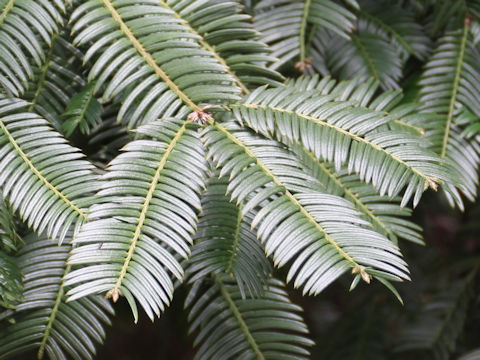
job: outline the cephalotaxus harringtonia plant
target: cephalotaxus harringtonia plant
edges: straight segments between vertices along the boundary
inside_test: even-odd
[[[171,0],[1,0],[0,21],[0,185],[3,198],[0,209],[0,359],[36,351],[38,357],[88,359],[94,357],[96,343],[102,342],[113,310],[105,299],[127,299],[136,323],[142,310],[153,320],[168,308],[178,285],[190,289],[185,305],[199,359],[307,359],[312,342],[299,307],[290,301],[284,284],[291,282],[305,294],[317,295],[340,276],[351,278],[353,290],[359,282],[381,282],[401,300],[393,283],[409,279],[409,271],[398,246],[401,239],[423,244],[419,226],[406,219],[426,189],[442,188],[450,201],[463,208],[462,194],[472,201],[476,195],[479,146],[475,139],[479,111],[480,72],[476,42],[479,37],[475,1],[448,11],[434,1],[389,2],[316,0],[275,1]],[[426,62],[417,86],[404,97],[400,88],[409,72],[408,59]],[[437,12],[422,23],[417,19],[431,8]],[[279,275],[273,268],[286,268],[285,275]],[[390,3],[399,11],[386,11]]]

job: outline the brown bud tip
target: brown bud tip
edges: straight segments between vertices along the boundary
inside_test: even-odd
[[[304,66],[303,62],[299,61],[300,62],[295,63],[294,68],[301,72],[305,71],[304,70]]]
[[[294,66],[294,68],[303,73],[305,70],[313,68],[312,67],[312,62],[311,58],[306,58],[302,61],[298,61]]]
[[[187,116],[187,120],[194,121],[192,122],[197,122],[198,120],[198,112],[195,111],[191,113]]]
[[[467,26],[469,26],[471,23],[473,19],[473,15],[472,14],[468,14],[464,21],[464,25]]]
[[[368,284],[370,284],[371,276],[371,275],[366,272],[365,269],[362,268],[360,272],[360,274],[363,280]]]
[[[371,275],[367,273],[367,272],[363,266],[357,265],[352,269],[352,274],[356,274],[360,273],[361,278],[367,283],[369,284],[371,279]]]
[[[212,106],[207,106],[203,108],[199,111],[195,111],[191,113],[187,116],[187,120],[199,123],[206,125],[208,120],[212,120],[212,119],[211,115],[207,112],[203,110],[207,108]]]
[[[436,191],[438,190],[438,186],[439,180],[435,178],[428,178],[426,182],[426,188],[430,187],[431,188]]]
[[[120,295],[122,295],[121,291],[119,289],[115,288],[114,288],[110,290],[109,290],[105,296],[106,299],[112,298],[112,299],[115,304],[118,300]]]

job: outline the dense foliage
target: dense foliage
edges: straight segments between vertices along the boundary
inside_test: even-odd
[[[135,323],[162,316],[173,302],[183,301],[184,307],[173,306],[176,320],[187,322],[195,359],[424,359],[479,359],[478,237],[477,206],[480,124],[480,1],[474,0],[47,0],[0,0],[0,340],[0,358],[92,359],[107,333],[119,331],[111,301],[129,305]],[[432,240],[439,217],[455,241],[446,246]],[[427,227],[425,243],[419,222]],[[420,208],[415,219],[410,218],[413,208]]]

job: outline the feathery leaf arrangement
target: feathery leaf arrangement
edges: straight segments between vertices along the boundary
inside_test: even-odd
[[[136,322],[138,313],[135,300],[139,302],[152,320],[155,315],[159,316],[172,299],[173,287],[171,276],[182,280],[183,270],[174,254],[185,258],[189,257],[192,235],[196,229],[196,214],[201,207],[199,193],[203,185],[206,168],[201,141],[196,130],[197,125],[174,119],[146,125],[137,129],[137,133],[151,138],[131,142],[125,147],[125,151],[112,161],[103,178],[105,182],[97,195],[104,198],[102,202],[91,206],[89,220],[75,240],[76,247],[68,261],[71,265],[88,264],[69,273],[66,277],[66,285],[75,285],[68,293],[71,300],[95,293],[104,292],[116,302],[120,295],[124,295],[130,303]]]
[[[315,325],[306,327],[320,301],[346,305],[338,292],[351,288],[354,301],[375,303],[365,321],[378,318],[384,306],[402,306],[377,289],[387,287],[400,301],[411,298],[404,280],[411,280],[408,264],[425,242],[411,208],[418,205],[421,215],[433,197],[422,197],[425,190],[441,188],[452,205],[469,212],[465,200],[475,201],[478,184],[480,99],[480,4],[478,0],[244,0],[0,0],[0,341],[0,359],[34,355],[56,359],[92,359],[105,336],[104,324],[110,324],[111,306],[102,296],[115,302],[124,296],[136,322],[161,316],[176,298],[187,294],[185,305],[197,359],[304,359],[318,357],[308,327],[321,345],[324,340]],[[464,320],[436,335],[434,346],[443,359],[452,352],[452,339],[460,336]],[[346,343],[344,351],[328,354],[368,354],[376,346],[351,349]],[[356,327],[351,336],[370,335],[369,329]],[[305,320],[289,297],[305,305]],[[476,348],[467,342],[455,356]],[[465,293],[472,290],[475,280],[464,284]],[[407,348],[428,338],[427,334],[418,341],[408,340]],[[378,357],[394,348],[382,345]],[[465,248],[476,249],[476,242],[469,239]],[[348,342],[362,345],[367,338]],[[454,288],[445,291],[449,299]]]
[[[312,25],[328,29],[346,39],[350,39],[349,34],[353,28],[354,14],[340,5],[330,0],[309,0],[305,1],[297,0],[293,1],[285,0],[278,1],[262,0],[255,7],[256,14],[254,18],[255,27],[262,33],[261,39],[272,47],[273,53],[279,60],[269,66],[274,69],[278,69],[290,61],[299,58],[295,66],[302,72],[311,65],[306,53],[308,37],[307,27]]]
[[[23,100],[3,97],[0,101],[0,152],[1,156],[0,169],[0,180],[3,196],[11,205],[12,211],[17,211],[21,217],[31,228],[39,233],[46,231],[49,237],[62,242],[72,223],[78,228],[87,218],[87,209],[93,203],[92,195],[98,188],[97,176],[93,172],[93,167],[78,150],[71,146],[56,131],[52,129],[48,121],[33,113],[27,112],[28,103]]]
[[[94,61],[88,76],[89,81],[96,80],[95,93],[103,87],[102,100],[107,101],[124,92],[122,107],[118,114],[118,119],[131,127],[150,122],[160,117],[185,116],[189,110],[201,111],[202,104],[214,104],[240,99],[241,91],[248,91],[239,78],[243,78],[247,82],[259,83],[265,77],[270,81],[281,80],[281,76],[271,71],[266,71],[257,65],[272,59],[265,54],[266,45],[249,40],[258,36],[253,29],[248,29],[247,15],[236,14],[234,3],[222,5],[215,1],[203,2],[145,1],[140,4],[134,1],[90,0],[78,7],[72,15],[74,38],[74,45],[90,45],[85,55],[85,61]],[[245,48],[246,55],[232,54],[232,49]],[[202,16],[213,21],[207,24]],[[232,40],[230,31],[236,34]]]
[[[187,275],[189,283],[200,281],[208,274],[226,274],[236,281],[243,299],[248,295],[253,296],[262,294],[263,287],[271,273],[271,266],[264,254],[264,250],[257,239],[256,232],[251,227],[254,213],[250,212],[243,215],[241,206],[237,206],[226,196],[228,183],[226,177],[221,178],[211,177],[207,184],[207,190],[203,197],[202,204],[202,214],[199,220],[196,243],[192,249],[192,255],[189,261]]]
[[[47,354],[49,358],[62,359],[69,357],[77,359],[92,359],[95,353],[95,343],[103,343],[105,336],[104,324],[110,324],[110,315],[113,315],[113,309],[107,301],[96,295],[85,297],[76,302],[66,303],[64,277],[71,269],[66,264],[71,245],[71,237],[61,246],[47,239],[38,239],[34,236],[30,236],[25,247],[19,252],[18,263],[23,275],[24,295],[23,302],[16,307],[13,314],[14,321],[11,325],[3,326],[0,331],[0,358],[4,358],[34,350],[38,353],[38,358],[42,359]]]
[[[0,4],[2,10],[0,16],[0,84],[9,95],[16,96],[23,94],[28,87],[29,80],[34,79],[34,66],[41,67],[47,57],[44,48],[50,46],[60,30],[59,25],[63,23],[62,13],[66,11],[65,2],[60,0],[53,1],[43,0],[4,0]]]
[[[377,233],[361,228],[365,223],[352,208],[348,201],[319,191],[322,186],[314,180],[299,172],[294,158],[281,148],[280,144],[273,141],[257,138],[233,125],[227,128],[217,125],[212,129],[207,128],[206,141],[212,152],[222,154],[213,158],[222,166],[222,170],[231,169],[228,189],[237,203],[245,200],[246,195],[256,191],[255,195],[245,203],[242,212],[246,213],[263,201],[267,201],[252,221],[252,229],[258,226],[257,235],[265,245],[266,255],[272,255],[276,266],[281,267],[293,259],[286,281],[295,278],[295,287],[303,286],[303,293],[317,294],[325,288],[328,284],[348,270],[369,282],[373,274],[385,279],[397,281],[408,279],[407,270],[398,250],[391,242]],[[229,157],[225,156],[225,148],[235,147],[239,149],[230,151]],[[248,165],[246,170],[242,171],[237,164]],[[358,234],[362,234],[362,242],[357,241]],[[365,267],[375,267],[371,271]]]
[[[313,26],[305,45],[303,65],[296,68],[302,72],[310,72],[314,70],[324,75],[332,74],[342,79],[349,79],[355,76],[361,76],[363,81],[371,76],[381,83],[383,88],[398,88],[404,66],[407,59],[412,55],[424,61],[430,52],[431,41],[428,37],[423,25],[416,21],[414,12],[410,6],[403,5],[390,1],[379,1],[362,0],[355,6],[351,6],[353,23],[337,20],[335,24],[348,24],[350,30],[348,37],[329,26]],[[332,20],[338,18],[330,16]]]
[[[0,250],[0,306],[6,308],[15,307],[16,303],[22,300],[23,287],[22,284],[22,276],[14,258],[5,253]]]
[[[22,275],[13,255],[11,254],[17,251],[17,247],[20,245],[21,241],[17,233],[15,221],[8,207],[3,200],[0,200],[0,322],[3,317],[1,307],[8,309],[14,308],[17,303],[22,300],[23,294]]]
[[[194,344],[199,347],[195,359],[210,359],[214,358],[225,359],[239,358],[252,359],[308,359],[309,353],[308,348],[314,343],[306,337],[308,330],[300,314],[301,308],[291,303],[281,281],[272,278],[264,285],[263,296],[256,298],[244,299],[238,288],[230,281],[214,274],[210,285],[196,283],[189,294],[185,306],[189,308],[190,332],[197,332]]]
[[[101,125],[102,121],[101,116],[102,110],[102,106],[94,96],[93,93],[93,88],[96,83],[90,83],[80,92],[71,98],[71,100],[63,116],[67,120],[62,124],[62,128],[68,138],[75,130],[78,127],[83,134],[90,134],[90,129]]]
[[[361,76],[364,82],[370,77],[380,82],[385,89],[398,88],[402,73],[403,61],[399,49],[392,43],[390,38],[383,33],[382,29],[364,20],[359,20],[357,33],[351,35],[351,41],[338,36],[332,36],[331,32],[321,29],[317,30],[312,41],[311,59],[312,66],[324,75],[333,75],[341,79],[350,79],[356,76]]]
[[[22,240],[18,233],[17,226],[18,222],[8,205],[7,205],[3,199],[0,199],[0,247],[4,252],[9,253],[17,251],[22,242]]]
[[[311,175],[320,181],[325,187],[325,191],[331,194],[342,196],[349,200],[353,205],[362,215],[365,220],[369,221],[376,231],[386,236],[396,243],[398,242],[398,238],[406,239],[415,243],[424,244],[420,233],[421,229],[418,225],[403,218],[410,215],[411,210],[400,206],[400,197],[391,198],[379,195],[373,186],[364,182],[355,174],[349,174],[346,168],[343,167],[340,171],[336,171],[330,163],[317,160],[311,153],[302,148],[297,146],[295,150],[302,162],[307,168]]]
[[[234,107],[234,113],[237,120],[249,127],[267,136],[273,136],[280,140],[285,139],[291,143],[299,143],[318,158],[333,162],[338,170],[341,164],[347,164],[349,172],[358,172],[361,179],[371,183],[379,190],[381,195],[395,196],[407,185],[402,204],[404,206],[413,195],[415,206],[418,202],[424,190],[429,187],[436,189],[439,183],[446,181],[450,184],[454,181],[443,166],[441,158],[423,147],[420,139],[403,132],[396,133],[384,126],[393,120],[387,113],[352,106],[348,101],[336,102],[332,96],[318,96],[315,91],[298,92],[294,89],[260,89],[249,95],[245,102]]]
[[[357,11],[359,18],[368,23],[370,27],[387,39],[397,48],[403,58],[413,56],[425,61],[430,52],[431,42],[425,31],[423,26],[416,21],[414,13],[411,6],[402,6],[393,2],[387,1],[378,3],[370,0],[362,0],[360,7]]]
[[[74,45],[82,46],[89,45],[84,61],[94,61],[88,75],[88,81],[95,80],[94,92],[98,92],[104,86],[102,97],[106,102],[129,88],[129,92],[124,97],[122,106],[118,114],[118,120],[123,120],[131,127],[137,126],[140,119],[142,123],[148,123],[160,117],[181,116],[188,113],[188,108],[197,111],[201,109],[195,102],[213,103],[230,99],[239,99],[240,89],[224,64],[219,63],[213,52],[206,49],[200,44],[200,36],[164,1],[146,1],[139,4],[134,1],[91,0],[84,3],[74,10],[72,15],[74,38]],[[189,67],[180,66],[189,62]]]
[[[476,141],[470,141],[462,135],[462,127],[469,125],[480,117],[480,107],[477,100],[480,95],[480,88],[476,82],[480,77],[480,65],[478,61],[480,53],[475,47],[469,34],[470,24],[466,21],[463,29],[446,33],[439,41],[433,55],[427,63],[419,83],[421,87],[419,95],[419,101],[424,104],[421,110],[438,114],[436,121],[431,124],[427,135],[432,143],[434,150],[457,167],[462,177],[463,188],[462,192],[468,199],[473,200],[476,196],[478,184],[478,165],[480,157],[480,147]],[[459,193],[454,190],[448,198],[463,209],[463,203]],[[453,75],[447,78],[441,75],[446,72]]]
[[[425,349],[431,351],[435,359],[441,360],[449,358],[449,354],[455,349],[455,344],[465,321],[472,296],[472,289],[471,285],[475,279],[476,271],[472,271],[466,278],[461,280],[453,291],[442,292],[438,294],[428,303],[425,306],[415,322],[405,328],[398,339],[398,345],[395,351],[404,352],[416,349]]]
[[[28,110],[33,111],[48,120],[57,131],[61,132],[63,122],[61,116],[65,111],[71,98],[85,86],[85,81],[81,69],[83,54],[71,44],[70,38],[64,33],[60,33],[52,38],[52,43],[41,66],[35,70],[33,79],[23,97],[29,104]]]

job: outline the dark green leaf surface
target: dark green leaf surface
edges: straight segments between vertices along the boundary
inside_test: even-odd
[[[312,24],[328,29],[342,37],[348,39],[353,26],[355,15],[350,11],[331,0],[297,0],[293,1],[287,0],[262,0],[255,7],[254,25],[262,34],[261,40],[270,45],[273,50],[273,55],[279,59],[269,66],[274,69],[280,68],[288,62],[299,58],[298,69],[303,72],[306,64],[307,27]]]
[[[230,200],[227,194],[228,183],[226,177],[219,179],[215,175],[207,182],[207,190],[202,199],[202,214],[199,220],[198,230],[196,234],[196,242],[192,249],[192,256],[189,261],[187,276],[189,282],[199,281],[210,273],[217,274],[226,274],[235,279],[242,297],[255,296],[262,293],[264,284],[271,273],[271,268],[260,242],[257,238],[255,230],[251,226],[254,214],[250,211],[247,215],[242,213],[242,205],[238,206]]]
[[[91,83],[84,87],[81,92],[73,96],[63,116],[65,120],[62,126],[62,128],[68,138],[78,127],[83,134],[89,134],[92,128],[100,125],[102,121],[101,117],[102,111],[102,106],[94,96],[93,92],[95,83]]]
[[[190,332],[196,332],[195,344],[198,348],[195,359],[281,359],[288,360],[309,358],[308,348],[314,344],[307,336],[308,330],[300,314],[302,309],[298,306],[291,303],[282,283],[272,278],[264,287],[263,296],[252,299],[244,299],[235,284],[228,280],[215,276],[212,285],[205,289],[197,289],[202,284],[196,284],[190,293],[185,305],[189,310]]]
[[[424,147],[421,139],[403,131],[393,131],[385,126],[394,119],[387,113],[359,107],[344,101],[335,101],[335,96],[320,96],[315,90],[299,92],[292,88],[267,89],[259,88],[242,104],[234,105],[234,115],[239,122],[267,136],[272,136],[281,141],[285,139],[290,143],[299,143],[314,154],[316,158],[334,163],[337,170],[343,164],[347,165],[348,172],[357,172],[362,180],[372,184],[379,190],[381,195],[396,196],[406,187],[402,202],[403,206],[413,197],[416,206],[424,190],[430,187],[436,189],[438,183],[456,181],[454,172],[444,166],[441,158]]]
[[[255,193],[244,205],[242,212],[246,214],[264,202],[252,222],[252,227],[257,228],[257,235],[265,246],[266,255],[271,255],[276,266],[280,267],[290,263],[287,281],[294,279],[294,287],[303,287],[303,293],[317,294],[338,277],[350,270],[361,275],[366,282],[370,282],[371,273],[390,280],[401,281],[408,278],[408,271],[397,247],[385,237],[362,226],[369,224],[361,219],[348,201],[339,197],[322,192],[321,185],[303,172],[294,156],[283,149],[279,143],[258,137],[230,123],[226,128],[217,124],[207,129],[204,135],[205,141],[214,159],[222,168],[222,172],[230,177],[228,189],[233,199],[239,203],[247,199],[248,194]]]
[[[87,219],[86,210],[94,201],[91,195],[99,188],[97,177],[93,172],[94,167],[88,162],[82,159],[84,155],[75,148],[69,145],[61,135],[52,129],[48,122],[36,114],[27,112],[28,103],[18,99],[0,98],[0,181],[4,198],[8,199],[12,210],[18,213],[27,224],[39,233],[46,232],[49,237],[62,242],[71,225],[79,226]]]
[[[68,254],[71,249],[70,238],[64,245],[58,246],[55,242],[30,237],[27,246],[23,248],[19,254],[18,264],[24,277],[24,299],[16,308],[13,317],[16,322],[0,329],[0,358],[5,359],[15,355],[30,354],[35,351],[40,360],[46,355],[51,359],[93,359],[95,352],[95,343],[102,343],[105,336],[104,324],[110,324],[109,316],[113,314],[113,310],[107,301],[98,296],[89,296],[74,302],[66,303],[64,278],[71,268],[66,265]]]
[[[61,13],[66,11],[64,1],[58,0],[54,1],[44,0],[6,0],[1,2],[0,27],[0,84],[6,92],[14,96],[19,96],[24,93],[28,85],[28,81],[34,77],[34,65],[39,67],[44,63],[46,56],[44,47],[51,44],[53,37],[59,33],[59,26],[63,21]]]
[[[159,315],[170,303],[173,293],[173,278],[182,280],[183,270],[174,254],[186,259],[190,255],[193,235],[197,227],[196,222],[197,212],[201,209],[200,192],[203,186],[206,167],[203,148],[197,133],[197,125],[177,119],[170,119],[143,126],[136,131],[145,138],[130,142],[121,154],[113,160],[103,178],[105,182],[97,196],[105,197],[105,201],[90,207],[89,217],[92,221],[85,224],[75,239],[76,247],[68,261],[72,265],[88,265],[76,269],[67,275],[66,284],[75,286],[68,292],[71,301],[90,294],[107,292],[107,296],[116,301],[120,295],[124,295],[130,304],[136,321],[138,316],[136,301],[138,301],[151,319]]]
[[[480,96],[480,88],[477,83],[480,79],[480,65],[478,61],[480,53],[473,45],[468,31],[469,25],[465,25],[463,29],[447,33],[439,41],[433,55],[427,63],[419,83],[421,87],[418,100],[423,104],[422,111],[439,114],[435,121],[431,122],[427,129],[427,135],[432,143],[432,147],[441,157],[446,159],[456,167],[461,175],[462,186],[460,190],[470,201],[476,197],[478,184],[478,166],[480,159],[480,147],[476,139],[466,140],[462,133],[462,127],[476,122],[480,117],[480,105],[477,100]],[[447,185],[446,193],[451,204],[456,204],[460,209],[464,208],[463,201],[458,190]],[[447,72],[451,76],[444,76]]]
[[[15,308],[16,304],[22,299],[23,292],[22,275],[14,257],[7,255],[0,247],[0,307],[7,308]]]

